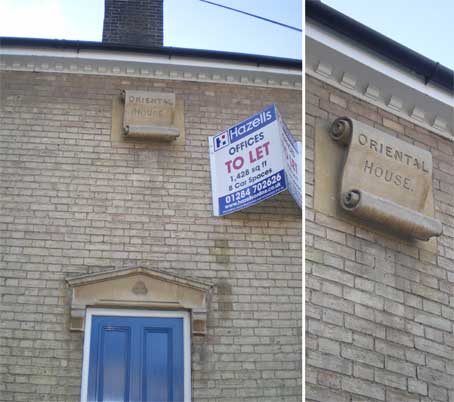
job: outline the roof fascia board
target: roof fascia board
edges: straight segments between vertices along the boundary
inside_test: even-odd
[[[306,4],[306,14],[308,18],[317,23],[354,43],[358,46],[363,47],[400,66],[423,78],[425,83],[430,82],[439,86],[449,92],[454,92],[454,72],[450,69],[426,57],[357,21],[329,6],[320,1],[308,1]]]
[[[345,44],[342,40],[321,30],[318,26],[308,25],[306,39],[306,74],[410,122],[450,141],[454,141],[454,117],[453,113],[454,95],[448,93],[430,85],[424,85],[414,76],[397,68],[393,65],[385,63],[374,54],[370,55],[361,48],[355,48],[349,43]]]
[[[114,44],[108,44],[101,42],[78,41],[45,39],[0,37],[0,44],[4,47],[13,47],[17,48],[21,47],[37,49],[41,48],[54,49],[63,49],[76,50],[77,52],[86,51],[109,52],[120,52],[124,54],[133,54],[160,55],[166,58],[179,57],[218,60],[225,62],[250,63],[256,65],[265,66],[285,67],[291,69],[302,69],[302,60],[244,53],[227,52],[221,51],[201,49],[166,47],[151,48]]]
[[[7,55],[30,56],[90,60],[96,61],[100,60],[117,62],[124,61],[135,63],[168,64],[171,65],[195,67],[206,67],[218,69],[227,69],[245,71],[260,71],[280,74],[301,75],[301,69],[264,65],[259,65],[248,62],[237,63],[239,62],[220,61],[219,59],[199,58],[193,58],[178,56],[172,56],[156,55],[126,52],[119,52],[92,50],[59,49],[25,48],[6,48],[0,49],[0,55],[7,56]]]
[[[320,26],[307,21],[306,26],[306,36],[314,40],[323,44],[328,47],[337,51],[369,68],[381,73],[392,79],[420,92],[447,105],[454,106],[454,95],[431,84],[425,84],[418,77],[407,72],[393,64],[384,60],[372,53],[368,52],[364,49],[357,46],[342,38],[327,31]]]
[[[235,84],[277,87],[301,90],[302,69],[267,65],[259,65],[249,62],[225,61],[218,59],[178,56],[168,56],[152,54],[84,49],[80,50],[75,49],[43,48],[6,46],[0,49],[0,69],[24,71],[61,72],[89,74],[132,76],[139,76],[152,78],[173,79],[208,82],[222,82]]]

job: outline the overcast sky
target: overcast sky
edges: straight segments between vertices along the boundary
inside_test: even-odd
[[[302,33],[195,0],[164,0],[164,45],[169,46],[207,49],[269,55],[277,57],[302,58]],[[104,0],[0,0],[0,36],[30,37],[98,41],[102,41],[102,27],[104,8]],[[216,2],[302,29],[302,0],[212,0]]]

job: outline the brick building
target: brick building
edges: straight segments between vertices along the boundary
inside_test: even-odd
[[[298,401],[301,397],[301,211],[287,192],[245,210],[223,217],[214,217],[212,212],[207,138],[275,102],[294,135],[301,134],[301,61],[260,56],[162,47],[162,2],[129,1],[125,10],[123,1],[106,1],[106,5],[104,43],[8,38],[1,39],[0,78],[1,189],[0,218],[0,401],[19,401],[152,400],[193,401]],[[125,137],[121,131],[122,91],[143,91],[169,95],[173,100],[178,139],[166,142]]]
[[[306,234],[306,396],[308,401],[333,402],[417,402],[454,401],[454,158],[453,71],[420,55],[317,1],[308,1],[306,5],[306,82]],[[389,167],[401,162],[398,146],[425,155],[434,163],[430,178],[424,185],[433,201],[432,213],[418,215],[404,204],[392,206],[404,212],[380,224],[380,219],[392,215],[392,209],[382,211],[379,219],[362,219],[340,208],[339,186],[344,184],[349,160],[360,155],[360,145],[364,145],[369,135],[378,135],[386,146],[380,149],[379,141],[369,141],[367,157],[389,162],[383,167],[399,174],[405,166],[394,171]],[[353,121],[353,127],[361,127],[359,145],[350,143],[348,153],[331,139],[337,131],[329,126],[340,116]],[[414,240],[413,229],[428,215],[438,227],[428,241]],[[371,173],[370,164],[356,166],[357,182],[368,173],[371,182],[378,185],[382,170]],[[395,180],[392,195],[399,191],[400,180]],[[405,221],[407,213],[422,218]],[[406,224],[410,231],[405,234],[398,233]],[[336,167],[331,163],[333,159],[340,162]],[[421,187],[408,187],[411,192]]]

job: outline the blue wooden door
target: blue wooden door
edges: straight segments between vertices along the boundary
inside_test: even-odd
[[[184,368],[183,345],[183,318],[133,317],[107,316],[101,316],[93,315],[92,320],[90,347],[87,400],[99,402],[184,402]]]

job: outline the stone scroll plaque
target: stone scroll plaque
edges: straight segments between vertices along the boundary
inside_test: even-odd
[[[175,93],[164,93],[145,91],[137,91],[125,90],[123,94],[124,103],[123,130],[124,135],[131,137],[154,137],[162,139],[175,140],[180,134],[175,120],[176,102]]]
[[[332,124],[330,132],[331,138],[346,148],[343,165],[339,200],[343,209],[363,220],[376,222],[389,230],[424,241],[441,234],[443,225],[433,217],[432,172],[432,157],[430,153],[362,123],[348,118],[339,118]]]

